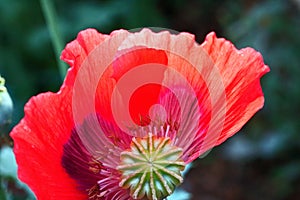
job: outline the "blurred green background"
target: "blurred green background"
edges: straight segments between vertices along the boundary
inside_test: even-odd
[[[163,27],[180,31],[185,31],[195,34],[197,40],[200,44],[208,32],[215,31],[219,37],[224,37],[230,40],[239,48],[250,46],[261,52],[264,57],[266,64],[270,66],[271,72],[262,78],[262,85],[266,100],[264,108],[235,136],[219,147],[215,148],[209,155],[202,159],[198,159],[188,174],[182,188],[192,194],[191,199],[215,200],[220,199],[300,199],[300,66],[300,0],[214,0],[192,0],[188,1],[178,0],[117,0],[87,1],[53,0],[57,15],[57,22],[60,33],[65,44],[74,39],[79,31],[92,26],[103,33],[109,33],[117,28],[130,29],[142,27]],[[57,64],[49,33],[39,1],[29,0],[0,0],[0,73],[6,80],[6,85],[14,103],[14,109],[12,123],[10,128],[22,118],[24,105],[31,96],[47,91],[58,91],[61,81]],[[12,145],[7,131],[6,135],[2,133],[0,137],[0,199],[33,199],[32,195],[27,191],[23,185],[15,180],[14,172],[8,172],[4,170],[5,166],[13,162],[11,151],[7,146]]]

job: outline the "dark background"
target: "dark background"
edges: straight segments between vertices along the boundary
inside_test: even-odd
[[[205,35],[211,31],[215,31],[219,37],[224,37],[230,40],[239,48],[250,46],[261,52],[264,57],[266,64],[270,66],[271,72],[262,78],[262,85],[266,100],[265,107],[250,120],[239,133],[219,147],[215,148],[209,155],[202,159],[198,159],[188,174],[182,187],[193,195],[193,199],[217,200],[222,199],[300,199],[300,77],[300,0],[214,0],[193,0],[189,1],[175,0],[123,0],[87,1],[55,0],[54,4],[57,14],[59,30],[65,44],[74,39],[79,31],[92,26],[102,33],[109,33],[117,28],[130,29],[142,27],[163,27],[180,31],[186,31],[196,35],[196,39],[200,44],[204,39]],[[0,0],[0,73],[6,80],[6,85],[14,102],[14,109],[12,127],[23,117],[23,107],[30,97],[39,93],[47,91],[58,91],[61,81],[50,37],[39,1],[29,0]],[[0,175],[1,180],[0,199],[3,194],[10,193],[9,199],[26,199],[26,192],[15,185],[14,178]],[[9,138],[2,135],[0,147],[10,143]]]

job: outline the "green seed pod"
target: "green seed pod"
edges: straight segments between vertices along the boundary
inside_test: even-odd
[[[127,189],[130,189],[130,193],[133,198],[137,199],[160,200],[172,194],[176,187],[184,181],[181,172],[185,169],[185,164],[181,158],[182,153],[182,149],[177,147],[172,144],[170,138],[160,137],[150,135],[148,138],[133,138],[130,150],[121,153],[121,162],[117,169],[122,173],[122,179],[120,183],[120,186]]]
[[[12,101],[9,95],[5,86],[5,80],[0,75],[0,135],[8,134],[9,130],[9,125],[11,122],[12,117],[13,105]]]

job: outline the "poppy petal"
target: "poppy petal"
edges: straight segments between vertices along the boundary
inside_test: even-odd
[[[108,38],[108,35],[102,34],[98,32],[94,29],[86,29],[88,30],[80,31],[76,39],[68,44],[62,52],[61,57],[61,59],[70,65],[71,67],[69,70],[68,76],[66,76],[65,84],[68,85],[73,85],[78,70],[83,62],[91,51],[100,44],[107,38]]]
[[[71,114],[71,105],[70,98],[71,92],[67,88],[58,94],[48,93],[41,94],[35,97],[31,98],[25,107],[25,116],[18,125],[14,128],[10,134],[14,141],[14,151],[18,165],[18,175],[20,179],[29,185],[39,199],[47,199],[51,200],[62,199],[80,199],[84,200],[86,196],[76,189],[76,184],[74,180],[70,178],[64,169],[61,164],[61,160],[63,152],[63,144],[69,139],[73,126],[73,122]],[[53,195],[48,195],[50,190]]]
[[[79,33],[77,38],[66,47],[62,54],[62,59],[71,65],[71,69],[68,73],[65,81],[64,86],[72,87],[73,96],[72,97],[72,108],[74,120],[76,125],[82,124],[85,118],[92,113],[97,113],[101,115],[100,122],[103,134],[103,137],[108,136],[114,143],[116,140],[124,143],[119,145],[124,148],[123,145],[128,146],[130,142],[131,137],[128,137],[123,140],[117,140],[115,135],[119,135],[122,136],[122,131],[117,128],[119,127],[111,127],[115,125],[111,116],[110,107],[110,96],[115,84],[115,80],[111,77],[112,73],[111,63],[119,45],[124,39],[127,36],[128,32],[123,30],[113,32],[109,35],[103,35],[92,29],[88,29]],[[87,150],[95,152],[93,148]],[[108,131],[107,126],[112,129]]]
[[[269,67],[265,65],[262,57],[260,53],[251,48],[246,48],[238,50],[228,41],[222,38],[217,38],[215,33],[211,33],[207,37],[202,46],[206,49],[209,55],[219,70],[222,77],[226,92],[227,109],[223,132],[218,140],[217,145],[221,143],[240,129],[257,111],[263,107],[264,99],[260,83],[260,78],[269,71]]]
[[[215,146],[220,144],[240,130],[245,123],[260,109],[263,107],[264,99],[260,83],[260,79],[265,73],[269,72],[268,66],[264,64],[261,54],[250,48],[246,48],[239,50],[234,47],[232,43],[222,38],[217,38],[215,34],[210,32],[202,46],[207,52],[218,69],[225,89],[226,98],[224,99],[226,102],[226,109],[220,105],[224,104],[223,100],[220,100],[213,106],[222,108],[218,111],[224,114],[223,125],[219,135],[213,138],[209,137],[195,140],[193,144],[190,147],[190,155],[194,154],[191,158],[191,160]],[[209,123],[210,126],[214,126],[213,118]],[[192,149],[201,149],[199,152]]]

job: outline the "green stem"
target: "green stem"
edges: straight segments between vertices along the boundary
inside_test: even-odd
[[[67,69],[67,65],[60,60],[60,56],[61,52],[63,49],[63,43],[59,33],[58,28],[56,21],[56,15],[53,4],[52,0],[40,0],[40,2],[46,21],[50,34],[55,53],[58,65],[61,78],[64,79]]]

